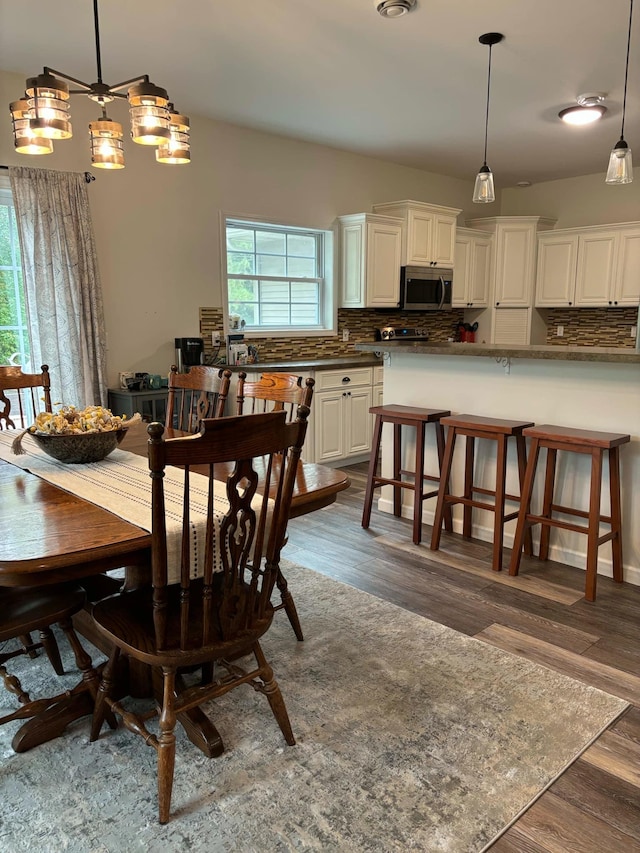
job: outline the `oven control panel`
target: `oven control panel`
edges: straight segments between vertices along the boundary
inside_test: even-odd
[[[376,340],[421,340],[426,341],[429,335],[427,329],[412,327],[397,327],[389,326],[382,328],[376,329]]]

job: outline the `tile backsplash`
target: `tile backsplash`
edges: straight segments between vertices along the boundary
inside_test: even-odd
[[[463,311],[454,309],[450,312],[403,313],[398,311],[340,309],[338,313],[338,335],[321,337],[280,338],[276,337],[255,339],[261,362],[285,360],[301,357],[312,359],[354,354],[354,343],[374,341],[374,329],[389,325],[422,327],[428,329],[430,342],[443,342],[454,335],[458,322],[463,321]],[[547,332],[547,343],[560,346],[592,346],[635,347],[635,338],[631,336],[631,329],[636,323],[638,315],[637,307],[622,308],[559,308],[546,310]],[[224,340],[218,353],[211,345],[211,332],[223,330],[223,309],[216,307],[202,307],[200,311],[200,331],[205,343],[205,358],[212,362],[217,357],[227,357]],[[349,332],[349,342],[342,341],[342,331],[346,328]],[[564,334],[559,338],[556,333],[558,326],[563,326]]]

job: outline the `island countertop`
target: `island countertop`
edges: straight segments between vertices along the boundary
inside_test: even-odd
[[[588,346],[526,345],[499,346],[490,344],[445,342],[433,343],[418,341],[377,341],[372,343],[357,343],[354,349],[365,352],[373,352],[433,355],[505,358],[568,361],[583,361],[590,362],[640,364],[640,353],[633,348],[596,347]]]
[[[320,359],[316,356],[306,358],[302,356],[287,360],[258,362],[250,364],[226,365],[215,365],[236,373],[242,371],[254,373],[261,372],[307,372],[313,370],[320,370],[341,369],[357,367],[373,367],[381,365],[383,361],[372,353],[354,353],[350,355],[338,356],[328,356]]]

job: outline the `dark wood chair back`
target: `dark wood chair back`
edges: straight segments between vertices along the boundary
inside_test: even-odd
[[[223,416],[231,378],[231,371],[216,367],[200,365],[191,367],[187,374],[179,374],[176,366],[172,365],[169,376],[168,394],[165,426],[196,433],[202,420],[208,418],[218,418]]]
[[[31,425],[39,413],[43,411],[52,411],[52,406],[50,390],[50,378],[48,365],[42,365],[40,373],[33,374],[23,373],[21,366],[0,366],[0,429],[22,429]]]
[[[149,425],[149,463],[152,481],[152,566],[155,643],[158,650],[179,650],[187,652],[223,640],[225,644],[245,646],[264,632],[274,616],[270,600],[278,569],[281,549],[284,543],[296,473],[307,425],[308,408],[301,406],[297,420],[287,424],[284,411],[202,420],[199,435],[163,441],[161,424]],[[168,581],[167,525],[164,506],[164,469],[169,465],[184,468],[184,499],[180,538],[180,596],[171,596]],[[201,578],[192,579],[192,526],[190,518],[189,488],[193,470],[198,465],[208,474],[207,521]],[[179,631],[169,612],[172,602],[179,608]]]
[[[246,373],[241,372],[238,377],[236,414],[244,414],[278,410],[285,410],[289,421],[294,420],[299,404],[310,408],[313,395],[314,380],[308,377],[303,385],[301,376],[295,374],[274,372],[263,373],[257,382],[246,382]]]

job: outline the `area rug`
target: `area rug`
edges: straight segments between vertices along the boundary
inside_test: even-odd
[[[279,612],[263,644],[281,686],[298,743],[287,747],[264,698],[247,687],[221,698],[209,709],[225,741],[226,753],[209,761],[180,732],[170,824],[157,824],[155,752],[126,730],[105,731],[97,743],[88,744],[88,719],[79,721],[60,738],[23,754],[14,754],[9,744],[17,723],[0,727],[0,849],[5,853],[116,853],[182,851],[261,853],[280,851],[413,851],[475,853],[486,849],[628,705],[617,698],[468,637],[305,568],[287,564],[285,572],[296,599],[306,639],[297,643],[284,612]],[[60,690],[46,659],[29,662],[23,656],[18,666],[27,685],[40,672],[38,689]],[[65,676],[73,685],[77,673]]]

